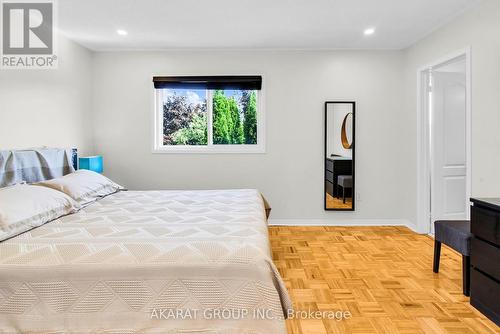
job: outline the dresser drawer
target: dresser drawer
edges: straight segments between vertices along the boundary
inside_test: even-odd
[[[334,165],[333,161],[327,159],[326,162],[326,169],[329,171],[333,172]]]
[[[333,173],[329,171],[326,171],[326,180],[332,183],[334,183],[333,178]]]
[[[500,214],[494,211],[484,208],[476,206],[471,206],[471,233],[475,236],[482,239],[489,241],[497,245],[500,245]]]
[[[334,197],[333,188],[333,184],[331,182],[327,181],[325,181],[325,184],[326,192],[333,197]]]
[[[471,264],[475,267],[491,276],[496,279],[500,281],[500,249],[494,246],[476,238],[472,238],[471,253]]]
[[[498,296],[500,296],[500,284],[492,279],[486,276],[480,272],[472,268],[471,273],[471,304],[487,316],[498,325],[500,318],[500,302],[498,302]]]

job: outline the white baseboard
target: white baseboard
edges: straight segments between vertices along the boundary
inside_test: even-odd
[[[268,224],[271,226],[403,226],[407,227],[413,231],[417,232],[416,226],[406,219],[269,219]]]

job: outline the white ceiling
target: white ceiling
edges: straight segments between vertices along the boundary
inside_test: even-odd
[[[220,48],[315,49],[400,49],[409,46],[468,8],[477,4],[482,0],[58,0],[59,29],[70,38],[93,50],[154,49]],[[367,37],[362,34],[367,27],[376,27],[375,35]],[[127,36],[117,36],[116,29],[123,29],[129,32]]]

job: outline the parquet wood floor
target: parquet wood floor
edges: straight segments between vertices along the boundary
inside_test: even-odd
[[[329,208],[335,208],[339,209],[340,208],[344,209],[348,209],[352,208],[352,198],[346,198],[346,203],[343,203],[343,199],[342,197],[338,198],[332,196],[327,193],[326,196],[326,207]]]
[[[466,333],[500,333],[500,329],[471,306],[468,298],[462,294],[461,255],[442,245],[440,274],[432,272],[433,241],[430,237],[417,234],[404,227],[269,227],[274,261],[285,281],[296,310],[348,311],[353,315],[350,319],[338,321],[327,319],[298,319],[286,320],[289,334],[309,334],[344,333],[363,334],[380,333],[384,334],[443,333],[461,334]]]

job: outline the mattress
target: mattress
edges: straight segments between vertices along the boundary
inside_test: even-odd
[[[212,333],[286,333],[284,318],[291,305],[286,289],[272,261],[263,201],[257,190],[208,190],[204,191],[123,191],[106,197],[73,214],[63,217],[9,240],[0,243],[0,333]]]

